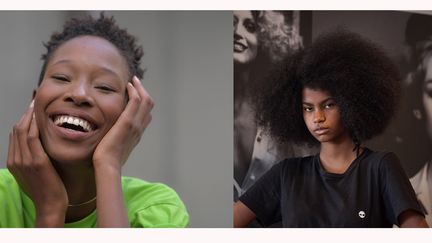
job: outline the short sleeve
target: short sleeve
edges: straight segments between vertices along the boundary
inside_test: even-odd
[[[172,188],[160,183],[150,183],[134,178],[123,178],[123,192],[128,211],[128,216],[131,227],[148,228],[175,228],[186,227],[189,222],[189,216],[185,206],[179,196]]]
[[[27,227],[24,212],[25,212],[22,207],[23,204],[20,191],[19,186],[12,174],[6,169],[0,169],[0,228],[9,227],[15,228],[16,227]]]
[[[189,221],[189,217],[187,213],[184,208],[174,204],[165,203],[161,203],[150,206],[140,211],[136,212],[134,219],[131,223],[131,227],[159,228],[182,228],[187,226]]]
[[[273,167],[267,172],[247,191],[238,199],[250,209],[250,210],[254,212],[258,219],[263,225],[268,226],[281,221],[281,209],[280,205],[281,199],[281,168],[284,162],[281,162],[273,166]]]
[[[396,225],[399,225],[398,216],[403,212],[407,210],[412,210],[416,211],[422,215],[425,215],[418,201],[414,191],[397,157],[394,153],[387,153],[382,158],[380,162],[380,173],[383,180],[381,191],[384,198],[386,215],[389,221]]]

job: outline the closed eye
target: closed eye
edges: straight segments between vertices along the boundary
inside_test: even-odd
[[[69,80],[67,76],[61,75],[53,75],[52,78],[60,81],[69,82]]]
[[[108,86],[97,86],[96,88],[102,91],[108,93],[113,92],[117,91],[116,90]]]

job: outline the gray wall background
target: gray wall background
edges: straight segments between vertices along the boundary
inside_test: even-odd
[[[121,27],[126,28],[137,37],[144,48],[145,54],[142,65],[148,69],[143,82],[155,101],[152,122],[145,132],[140,142],[131,155],[123,170],[123,175],[138,177],[145,180],[162,182],[174,188],[183,200],[190,214],[190,227],[232,227],[232,193],[233,117],[232,106],[233,102],[232,27],[232,12],[210,11],[189,12],[183,11],[130,11],[126,12],[115,11],[106,13],[114,16]],[[36,86],[42,62],[39,57],[46,51],[41,42],[48,40],[51,33],[56,30],[60,30],[65,20],[83,12],[11,11],[0,11],[0,69],[1,73],[0,90],[0,167],[5,167],[8,145],[8,135],[13,126],[19,119],[31,101],[32,91]]]

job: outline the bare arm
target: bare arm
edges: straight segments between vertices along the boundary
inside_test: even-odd
[[[235,228],[240,228],[245,227],[256,218],[256,216],[254,212],[250,210],[247,206],[240,201],[238,201],[234,203],[233,214],[234,218],[233,220],[233,224]]]
[[[427,228],[429,227],[425,219],[422,215],[417,212],[413,210],[407,210],[400,214],[398,218],[400,225],[400,227],[405,228]]]

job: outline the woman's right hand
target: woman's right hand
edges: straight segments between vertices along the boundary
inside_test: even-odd
[[[23,191],[32,199],[36,209],[36,218],[35,227],[63,227],[68,204],[68,196],[64,185],[43,148],[39,136],[39,131],[35,120],[32,102],[29,108],[20,120],[14,127],[9,136],[9,145],[7,161],[7,166],[9,170],[13,175]]]

